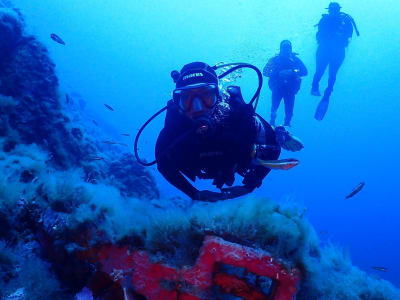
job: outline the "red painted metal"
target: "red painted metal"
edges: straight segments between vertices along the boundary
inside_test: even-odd
[[[137,293],[144,295],[149,300],[174,300],[178,299],[185,300],[196,300],[207,299],[212,287],[218,286],[222,291],[246,300],[270,299],[279,300],[292,300],[296,294],[300,276],[298,269],[286,270],[281,263],[277,262],[269,255],[262,251],[248,247],[228,242],[219,237],[207,236],[195,265],[191,267],[185,267],[179,270],[163,264],[151,262],[148,254],[144,251],[137,251],[131,252],[126,248],[117,248],[113,246],[104,246],[98,253],[96,259],[102,266],[102,271],[108,273],[114,281],[122,281],[129,277]],[[243,268],[247,271],[260,276],[264,276],[272,279],[277,283],[273,296],[265,295],[257,288],[236,276],[219,272],[218,267],[221,263],[229,266]]]

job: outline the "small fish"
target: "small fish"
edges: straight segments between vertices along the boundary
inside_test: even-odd
[[[151,179],[146,176],[142,175],[144,176],[140,176],[140,178],[141,178],[147,182],[150,183],[152,182]]]
[[[71,99],[69,95],[67,93],[65,96],[66,100],[66,104],[69,104],[71,101]]]
[[[92,120],[93,123],[97,126],[99,126],[96,120]]]
[[[122,133],[121,135],[129,137],[131,135],[128,133]]]
[[[110,105],[106,104],[103,105],[108,109],[112,111],[114,111],[114,110]]]
[[[348,199],[352,197],[361,191],[364,186],[365,186],[365,182],[360,182],[353,190],[353,191],[346,196],[345,199]]]
[[[104,144],[112,145],[119,144],[117,142],[111,141],[103,141]]]
[[[279,170],[287,170],[292,168],[296,166],[300,163],[299,160],[291,158],[291,159],[274,160],[270,160],[266,161],[267,160],[256,159],[256,164],[272,169]]]
[[[62,45],[66,45],[64,41],[57,35],[53,33],[50,35],[50,36],[52,40]]]
[[[129,146],[125,143],[117,143],[121,146],[127,147]]]
[[[376,270],[379,271],[383,272],[387,272],[389,270],[385,267],[373,266],[371,268]]]
[[[45,100],[43,101],[50,103],[56,104],[57,102],[58,101],[52,98],[47,97],[42,99]]]
[[[90,160],[104,160],[104,158],[102,157],[96,156],[94,156],[92,157],[87,158]]]

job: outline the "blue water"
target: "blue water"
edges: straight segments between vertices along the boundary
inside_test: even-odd
[[[400,132],[397,120],[399,112],[400,42],[399,27],[400,3],[396,0],[375,1],[369,0],[340,1],[343,10],[354,17],[361,33],[361,37],[354,36],[339,74],[327,116],[321,123],[312,118],[319,99],[309,95],[315,64],[315,27],[329,1],[303,0],[253,0],[185,1],[145,0],[141,1],[111,0],[40,0],[15,0],[14,4],[21,9],[26,18],[27,30],[36,35],[49,49],[52,57],[56,63],[62,91],[79,93],[86,102],[86,110],[119,132],[129,132],[134,135],[143,122],[166,103],[174,86],[169,73],[192,61],[203,61],[209,63],[244,61],[263,68],[268,58],[277,53],[281,39],[289,39],[309,70],[310,75],[303,80],[302,88],[297,97],[292,130],[306,145],[301,153],[283,153],[281,157],[295,157],[301,160],[301,165],[291,171],[271,173],[256,194],[270,197],[276,201],[296,201],[307,207],[307,216],[318,231],[327,231],[323,241],[331,240],[349,250],[354,264],[370,273],[375,273],[400,287],[400,226],[399,163]],[[151,161],[156,137],[163,123],[161,116],[147,128],[142,138],[141,155]],[[250,72],[244,72],[243,78],[237,81],[248,97],[256,87],[256,77]],[[270,92],[265,83],[258,112],[269,120]],[[154,171],[162,196],[182,195]],[[362,181],[366,182],[365,188],[352,199],[344,200],[344,196]],[[55,43],[48,36],[54,31],[66,41],[66,47]],[[383,273],[373,270],[371,266],[386,266],[389,272]],[[116,111],[106,110],[104,103],[111,105]],[[282,119],[283,110],[281,106],[279,113]],[[325,86],[325,76],[320,86]]]

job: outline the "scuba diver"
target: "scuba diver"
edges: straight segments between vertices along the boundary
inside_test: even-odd
[[[263,75],[269,78],[269,86],[272,92],[271,117],[270,125],[274,126],[279,106],[282,99],[284,99],[285,109],[285,117],[284,126],[291,126],[291,121],[293,114],[295,96],[299,91],[301,83],[301,77],[307,75],[308,73],[307,69],[302,61],[297,57],[297,53],[292,52],[292,43],[288,40],[283,40],[280,44],[280,53],[269,60],[263,70]]]
[[[253,65],[238,63],[212,67],[202,62],[194,62],[186,65],[179,71],[172,71],[171,76],[177,86],[173,92],[173,99],[168,102],[167,106],[158,112],[143,125],[135,139],[135,154],[139,163],[147,166],[157,163],[158,170],[170,183],[194,200],[213,202],[238,197],[246,194],[261,186],[263,178],[273,169],[288,169],[298,164],[296,159],[277,160],[282,148],[293,151],[299,151],[303,146],[299,140],[293,136],[282,126],[273,129],[268,123],[255,113],[253,102],[258,99],[262,85],[262,73]],[[139,158],[137,151],[137,143],[143,128],[165,109],[167,111],[164,127],[161,131],[156,142],[155,152],[156,160],[150,163],[146,163]],[[257,72],[259,84],[256,92],[248,105],[243,99],[240,88],[236,86],[227,86],[227,94],[223,93],[219,86],[219,79],[241,68],[251,68]],[[214,192],[207,190],[199,191],[187,179],[194,181],[198,179],[213,179],[213,183],[222,192]],[[242,186],[231,187],[235,180],[235,173],[244,177]],[[229,70],[218,76],[215,69],[231,66]],[[223,188],[224,184],[231,188]]]
[[[315,118],[318,120],[322,120],[328,108],[330,95],[331,95],[336,79],[337,73],[345,58],[345,49],[348,45],[354,29],[358,37],[359,36],[359,32],[353,18],[349,15],[340,11],[341,7],[338,2],[330,2],[328,9],[329,14],[323,14],[321,19],[317,25],[314,25],[319,28],[316,36],[318,47],[316,55],[316,71],[313,78],[311,94],[315,96],[321,96],[319,88],[319,83],[326,69],[329,64],[329,74],[328,85],[324,92],[324,94],[315,114]]]

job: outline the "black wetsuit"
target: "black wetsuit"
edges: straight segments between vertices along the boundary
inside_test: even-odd
[[[203,179],[207,178],[214,179],[213,184],[220,188],[225,184],[229,186],[233,185],[235,172],[244,176],[244,184],[250,190],[260,186],[264,177],[269,173],[269,169],[259,166],[251,166],[251,153],[256,142],[259,129],[255,120],[253,106],[244,103],[240,96],[239,101],[233,101],[231,96],[231,101],[218,103],[213,112],[213,120],[215,120],[215,131],[208,136],[201,136],[195,132],[194,122],[181,114],[177,105],[170,100],[164,127],[159,135],[156,146],[156,157],[159,171],[169,182],[193,199],[197,196],[198,190],[185,178],[183,174],[193,181],[197,178]],[[277,143],[273,129],[266,122],[264,126],[265,134],[265,143],[275,147],[275,149],[264,153],[263,159],[278,159],[280,152],[280,148]]]
[[[307,75],[308,73],[307,69],[302,61],[293,53],[290,57],[286,57],[279,55],[272,57],[265,66],[263,72],[264,76],[269,77],[269,86],[272,92],[271,119],[271,124],[274,126],[278,108],[283,97],[285,106],[285,126],[289,126],[293,115],[295,96],[299,91],[301,83],[301,77]],[[293,73],[287,76],[283,76],[279,73],[284,70],[291,70]]]
[[[328,86],[325,92],[329,95],[332,91],[336,80],[337,73],[345,58],[345,49],[348,45],[349,41],[353,34],[353,26],[354,22],[350,16],[344,13],[341,13],[337,15],[324,14],[318,24],[318,31],[316,37],[318,44],[319,44],[316,55],[316,71],[314,76],[312,85],[314,90],[319,90],[319,83],[328,65],[329,65],[329,73]]]

